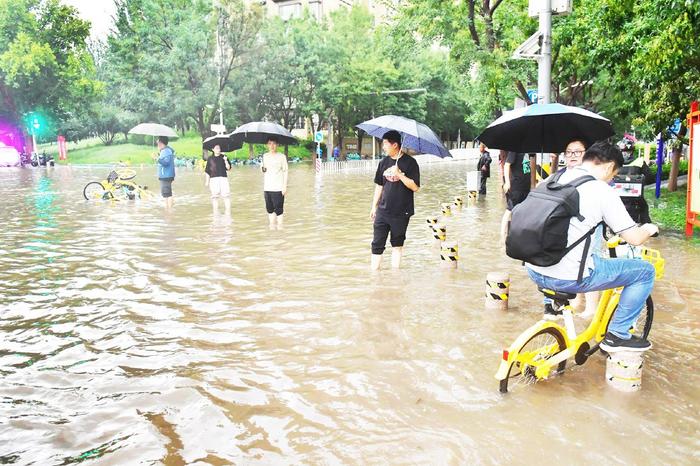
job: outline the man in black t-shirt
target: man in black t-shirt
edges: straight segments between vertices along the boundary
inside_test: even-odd
[[[524,153],[508,152],[504,166],[504,176],[505,180],[503,190],[506,197],[506,210],[503,217],[501,227],[501,238],[504,242],[508,232],[511,217],[511,213],[514,207],[525,199],[529,193],[531,180],[530,177],[530,161],[528,155]]]
[[[413,194],[419,190],[420,182],[420,176],[418,164],[412,157],[401,152],[401,135],[396,131],[389,131],[383,135],[382,147],[387,156],[380,161],[374,179],[376,185],[371,208],[370,217],[374,223],[374,232],[372,246],[371,268],[376,271],[380,267],[382,255],[385,249],[387,237],[391,234],[390,242],[392,246],[392,267],[396,268],[400,266],[406,231],[410,218],[414,213],[414,201]]]

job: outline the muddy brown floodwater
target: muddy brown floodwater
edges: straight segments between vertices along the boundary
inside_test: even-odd
[[[423,189],[417,196],[417,212],[409,228],[404,267],[399,271],[369,272],[371,172],[340,173],[317,178],[309,165],[292,165],[284,231],[267,230],[260,171],[250,166],[231,171],[232,217],[214,216],[200,173],[181,169],[174,184],[176,208],[170,213],[154,202],[88,202],[81,199],[84,184],[105,177],[107,168],[1,169],[0,179],[0,464],[44,465],[231,464],[700,464],[700,397],[700,248],[668,234],[652,242],[667,257],[667,276],[653,290],[656,314],[640,393],[615,392],[604,382],[605,360],[598,353],[584,365],[518,393],[500,395],[495,375],[502,349],[541,315],[541,297],[518,263],[505,257],[496,242],[503,203],[491,178],[487,197],[448,220],[448,237],[460,242],[459,270],[443,270],[424,218],[439,211],[439,203],[464,193],[466,162],[423,165]],[[485,311],[483,303],[485,274],[492,271],[509,271],[513,282],[509,312]],[[138,171],[137,181],[157,188],[153,167]]]

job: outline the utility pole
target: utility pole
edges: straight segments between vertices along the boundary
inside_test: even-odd
[[[569,14],[572,10],[573,0],[530,0],[528,9],[530,17],[539,17],[539,29],[514,51],[512,58],[519,59],[535,59],[538,64],[538,79],[537,104],[548,104],[551,100],[551,54],[552,32],[552,14]],[[536,156],[530,155],[531,177],[531,187],[536,187],[536,172],[537,168]],[[554,157],[550,162],[555,163],[558,157]],[[557,167],[552,166],[552,170]]]
[[[546,104],[550,103],[551,89],[551,49],[552,17],[551,0],[540,0],[539,25],[539,31],[541,35],[541,51],[538,59],[538,103]]]
[[[217,14],[216,37],[216,49],[215,54],[217,63],[219,84],[220,86],[223,74],[223,48],[221,34],[221,9],[222,7],[217,0],[213,0],[212,5]],[[211,130],[216,132],[218,134],[223,134],[226,130],[223,121],[223,110],[222,105],[223,89],[219,89],[218,101],[219,125],[212,125]]]

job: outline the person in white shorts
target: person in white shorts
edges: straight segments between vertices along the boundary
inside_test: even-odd
[[[213,213],[218,214],[218,198],[223,199],[226,215],[230,215],[230,190],[227,173],[231,168],[230,160],[222,153],[219,145],[215,145],[212,150],[213,154],[207,160],[205,171],[205,185],[209,186],[211,194]]]

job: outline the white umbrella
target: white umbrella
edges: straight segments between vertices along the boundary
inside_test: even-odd
[[[157,137],[158,136],[164,136],[173,138],[177,138],[178,134],[171,128],[165,125],[153,123],[142,123],[129,130],[128,133],[133,134],[151,136]]]

